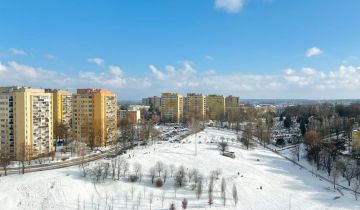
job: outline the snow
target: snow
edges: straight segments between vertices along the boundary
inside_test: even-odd
[[[150,167],[154,166],[157,161],[161,161],[167,164],[182,165],[189,170],[196,168],[207,178],[211,171],[219,168],[223,171],[222,176],[227,180],[227,202],[224,208],[220,195],[220,179],[215,182],[214,203],[211,209],[274,209],[278,210],[285,209],[360,209],[360,201],[355,201],[354,197],[350,192],[344,191],[342,196],[338,191],[332,189],[332,185],[315,177],[274,153],[259,146],[251,150],[246,150],[236,143],[232,143],[232,139],[236,139],[236,135],[230,132],[208,128],[196,135],[189,136],[180,143],[169,143],[165,142],[145,148],[139,148],[128,152],[135,156],[127,160],[131,165],[137,162],[142,164],[143,173],[147,174]],[[117,181],[107,180],[103,183],[94,184],[91,179],[82,177],[78,166],[48,171],[30,173],[23,175],[13,175],[5,177],[0,177],[0,197],[1,209],[79,209],[95,209],[113,205],[114,209],[133,209],[136,205],[140,193],[142,198],[145,191],[145,198],[141,199],[140,209],[149,209],[149,193],[154,191],[154,201],[151,209],[169,209],[170,202],[174,202],[177,209],[181,209],[181,200],[186,197],[188,201],[188,209],[209,209],[206,183],[204,183],[202,196],[199,201],[189,186],[178,190],[175,199],[174,194],[173,179],[169,177],[163,188],[156,188],[152,185],[148,176],[144,176],[141,183],[131,184],[125,180]],[[213,139],[218,142],[222,138],[231,143],[229,149],[237,154],[235,159],[221,156],[216,144],[205,143]],[[237,186],[239,197],[239,204],[235,207],[231,197],[233,183]],[[161,195],[166,190],[164,205],[162,208]],[[193,141],[202,142],[197,144],[198,151],[195,157],[195,146]],[[133,186],[135,190],[133,202],[131,198],[131,190]],[[126,192],[128,196],[127,208],[125,198]],[[124,157],[128,157],[127,153]]]

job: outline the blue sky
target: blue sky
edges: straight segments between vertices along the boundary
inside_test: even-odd
[[[73,0],[57,1],[35,0],[22,1],[14,0],[2,0],[0,4],[0,85],[26,85],[36,87],[67,88],[71,90],[81,87],[94,87],[111,89],[119,94],[119,99],[137,99],[149,95],[157,95],[164,91],[218,93],[238,95],[242,98],[357,98],[360,87],[360,12],[360,0],[303,0],[299,1],[281,0],[145,0],[97,1]]]

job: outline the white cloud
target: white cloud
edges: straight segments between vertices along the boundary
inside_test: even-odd
[[[331,71],[321,71],[308,67],[295,70],[291,68],[279,72],[274,74],[218,73],[213,70],[208,71],[195,69],[194,64],[189,61],[183,61],[174,66],[172,65],[166,65],[162,71],[154,65],[149,65],[150,71],[148,75],[136,77],[126,77],[124,72],[119,66],[111,65],[101,72],[82,71],[77,74],[64,74],[59,72],[23,64],[13,61],[5,63],[0,63],[0,86],[19,85],[47,88],[67,88],[72,90],[78,88],[85,87],[89,87],[109,89],[119,93],[120,99],[139,99],[146,96],[153,95],[159,95],[161,92],[170,91],[180,92],[184,94],[188,92],[201,92],[205,94],[213,93],[238,95],[243,98],[357,98],[360,87],[360,67],[343,65],[336,69]],[[75,68],[73,72],[78,72]]]
[[[312,75],[316,73],[316,70],[312,68],[304,67],[303,69],[302,67],[302,72],[303,72],[308,75]]]
[[[240,11],[243,6],[245,2],[245,0],[215,0],[215,8],[223,10],[229,13],[236,13]]]
[[[320,49],[316,47],[311,47],[313,48],[309,48],[306,52],[306,54],[305,52],[306,57],[310,57],[317,56],[323,53],[324,52]]]
[[[105,59],[99,58],[89,58],[88,61],[89,63],[96,64],[98,66],[103,66],[105,61],[103,60]]]
[[[0,74],[7,72],[7,67],[0,62]]]
[[[22,56],[27,56],[28,54],[23,50],[15,48],[10,48],[10,51],[12,55],[14,55],[19,56],[17,55]]]
[[[283,72],[287,75],[291,75],[295,73],[295,70],[290,68],[287,69]]]
[[[109,68],[110,71],[113,75],[118,76],[122,76],[123,74],[123,72],[121,68],[117,66],[110,65]]]
[[[164,73],[163,73],[159,70],[153,65],[149,65],[149,67],[154,77],[159,80],[164,80],[165,76]]]

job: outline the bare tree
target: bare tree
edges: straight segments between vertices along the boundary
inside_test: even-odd
[[[150,210],[151,210],[151,208],[153,201],[154,194],[152,190],[149,195],[149,196]]]
[[[162,176],[164,183],[165,183],[169,173],[168,167],[166,166],[165,166],[163,171]]]
[[[360,188],[360,180],[358,180],[353,184],[352,189],[354,192],[354,196],[356,200],[358,200],[358,196]]]
[[[155,177],[156,173],[156,171],[154,167],[151,167],[149,171],[149,173],[151,178],[151,182],[153,185]]]
[[[339,166],[344,177],[347,181],[348,182],[348,186],[350,186],[351,182],[351,181],[356,175],[357,169],[355,165],[357,165],[349,158],[344,158],[344,159],[338,162]]]
[[[128,196],[128,192],[126,190],[125,195],[125,203],[127,209]]]
[[[226,150],[227,152],[228,148],[228,143],[222,140],[222,141],[218,143],[218,147],[222,154],[224,154]]]
[[[132,199],[133,200],[135,190],[134,185],[133,183],[130,190]]]
[[[336,186],[336,182],[338,178],[338,177],[340,174],[340,169],[339,171],[338,167],[335,166],[331,172],[331,175],[333,183],[333,187],[335,190]]]
[[[299,144],[295,145],[292,149],[291,152],[295,160],[296,159],[298,162],[300,159],[300,145]]]
[[[178,170],[175,175],[175,183],[178,187],[182,188],[186,181],[186,174],[185,170],[183,166],[180,166],[178,169]]]
[[[163,162],[159,161],[155,164],[155,170],[157,171],[159,178],[161,176],[161,172],[163,171],[165,166]]]
[[[136,176],[139,176],[140,172],[141,174],[142,165],[140,163],[136,162],[135,164],[134,162],[133,169],[133,170]]]
[[[175,204],[173,203],[171,203],[170,206],[169,210],[176,210]]]
[[[202,176],[199,176],[197,183],[196,190],[196,196],[198,200],[199,200],[202,194],[203,189],[202,191],[203,184],[202,181],[203,183],[202,179],[203,180]]]
[[[187,209],[188,205],[188,202],[186,198],[185,197],[182,201],[182,209]]]
[[[162,204],[162,209],[163,207],[163,206],[165,198],[166,193],[165,188],[162,192],[161,198]]]
[[[174,171],[175,173],[176,167],[172,164],[171,163],[169,167],[170,171],[170,176],[173,177]]]
[[[213,198],[214,182],[214,178],[211,174],[208,188],[208,203],[210,206],[210,208],[213,203]]]
[[[226,204],[226,181],[224,177],[223,176],[221,183],[221,198],[222,196],[224,207]]]
[[[127,172],[129,171],[129,163],[126,161],[125,160],[123,167],[123,176],[125,177]]]
[[[2,167],[4,171],[4,175],[7,176],[7,169],[9,164],[10,166],[11,157],[10,148],[9,144],[3,144],[2,146],[1,144],[0,151],[0,167]]]
[[[232,195],[235,205],[236,206],[238,202],[238,194],[237,189],[235,183],[233,184]]]
[[[88,166],[88,164],[86,164],[85,159],[86,154],[87,150],[86,144],[84,143],[79,143],[78,145],[77,143],[76,153],[77,153],[79,157],[80,155],[80,161],[81,159],[79,166],[82,170],[82,173],[83,177],[86,177],[86,166]]]

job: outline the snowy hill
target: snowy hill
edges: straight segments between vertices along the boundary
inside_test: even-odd
[[[185,197],[188,201],[188,209],[209,209],[208,198],[208,187],[210,171],[219,169],[223,172],[215,182],[214,195],[214,203],[210,209],[307,209],[360,209],[360,201],[355,201],[354,196],[347,192],[342,195],[337,191],[332,189],[332,185],[315,177],[284,159],[268,150],[258,147],[251,150],[245,150],[239,144],[231,142],[237,137],[232,133],[209,128],[196,135],[198,152],[195,157],[194,135],[187,138],[181,143],[170,143],[166,142],[145,148],[140,148],[130,151],[125,157],[130,164],[130,173],[134,163],[141,163],[143,176],[141,182],[131,183],[124,178],[119,181],[108,178],[103,182],[94,184],[93,180],[89,177],[83,178],[79,167],[72,167],[49,171],[31,173],[23,175],[13,175],[0,178],[0,209],[138,209],[150,209],[150,194],[153,193],[154,199],[151,209],[169,209],[170,203],[174,203],[177,209],[181,209],[181,202]],[[157,188],[152,184],[149,175],[149,170],[158,160],[167,165],[173,164],[177,167],[183,165],[187,172],[196,169],[204,176],[203,192],[199,200],[189,184],[182,188],[177,189],[175,199],[174,181],[170,174],[162,188]],[[230,142],[229,150],[235,152],[236,158],[232,159],[221,155],[215,143],[209,143],[213,140],[218,141],[222,138]],[[221,177],[226,179],[226,203],[224,207],[220,194]],[[239,201],[235,207],[232,197],[232,189],[233,185],[237,186]],[[109,162],[111,160],[101,160]]]

